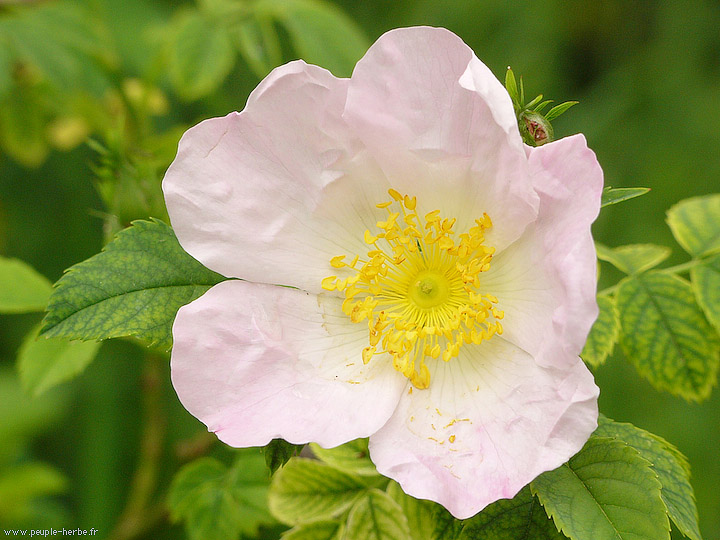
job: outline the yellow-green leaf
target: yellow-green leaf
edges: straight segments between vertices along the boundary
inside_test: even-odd
[[[720,254],[719,254],[704,261],[691,269],[691,273],[692,285],[696,295],[698,302],[708,319],[713,325],[718,332],[720,332]]]
[[[52,290],[51,284],[46,278],[22,261],[10,258],[0,257],[0,313],[21,313],[42,311],[45,307]]]
[[[345,534],[345,540],[410,540],[410,534],[407,520],[400,506],[386,493],[376,489],[372,489],[368,492],[354,504],[349,514]]]
[[[686,199],[678,203],[669,209],[667,213],[667,221],[677,241],[687,252],[696,257],[700,257],[720,251],[720,194],[714,194]]]
[[[628,278],[621,282],[616,298],[621,324],[621,344],[627,357],[646,378],[657,388],[691,400],[699,401],[707,397],[716,380],[720,353],[720,338],[704,317],[689,283],[676,276],[659,272],[652,272]]]
[[[610,263],[623,272],[627,274],[641,273],[656,266],[669,257],[671,253],[671,249],[667,247],[650,244],[640,244],[626,245],[614,248],[609,248],[598,243],[596,246],[598,258]]]
[[[620,326],[618,313],[613,299],[606,295],[598,295],[597,300],[599,308],[599,315],[592,327],[581,355],[583,360],[592,366],[596,367],[604,363],[606,359],[612,352],[619,336]]]

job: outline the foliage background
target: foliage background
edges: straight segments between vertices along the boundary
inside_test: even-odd
[[[561,1],[443,0],[337,0],[333,2],[352,18],[370,42],[390,28],[423,24],[447,27],[462,37],[501,80],[508,65],[524,78],[528,94],[581,102],[555,124],[556,136],[584,132],[604,168],[607,186],[650,186],[651,194],[604,210],[594,228],[596,239],[609,246],[647,242],[674,246],[673,264],[684,261],[664,221],[665,210],[682,198],[719,191],[720,179],[720,4],[714,1],[577,0],[571,7]],[[173,30],[193,3],[164,0],[89,0],[77,3],[83,14],[77,27],[67,26],[58,41],[71,42],[69,61],[42,30],[36,29],[21,38],[27,47],[46,60],[48,69],[38,77],[4,61],[8,36],[0,25],[0,256],[22,258],[54,283],[66,268],[100,251],[106,235],[130,219],[164,215],[153,194],[182,129],[204,118],[241,109],[260,77],[240,58],[220,70],[229,71],[221,85],[201,97],[184,95],[173,72]],[[158,446],[160,491],[187,454],[206,445],[201,426],[180,407],[169,383],[169,369],[163,359],[143,357],[138,346],[123,340],[104,343],[96,360],[81,377],[35,399],[22,392],[13,364],[24,336],[40,320],[40,314],[0,316],[0,460],[30,458],[52,464],[65,478],[57,478],[59,497],[29,501],[31,513],[59,526],[99,529],[108,535],[124,510],[141,445],[143,400],[155,395],[168,442]],[[613,419],[631,422],[672,442],[690,459],[704,538],[720,538],[720,460],[720,394],[716,390],[706,402],[694,404],[659,393],[638,376],[617,346],[613,357],[596,371],[602,412]],[[157,160],[139,159],[128,169],[108,165],[84,140],[86,133],[120,156],[137,158],[135,147],[153,146]],[[132,85],[141,80],[146,118],[132,118]],[[118,179],[120,169],[129,179],[112,193],[102,181],[110,170]],[[160,527],[146,537],[183,538],[180,526]],[[149,198],[129,204],[121,189],[136,190],[140,180]],[[298,56],[285,31],[281,30],[283,62]],[[600,288],[620,277],[604,264]],[[17,496],[17,487],[0,485],[0,499]],[[48,482],[44,473],[35,471],[28,482]],[[134,126],[127,131],[117,128],[122,117]],[[0,21],[11,16],[0,1]],[[72,4],[68,0],[43,4]]]

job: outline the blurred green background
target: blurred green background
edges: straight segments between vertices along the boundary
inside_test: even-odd
[[[583,131],[605,170],[607,186],[650,186],[649,195],[605,209],[593,228],[597,239],[609,246],[648,241],[673,247],[670,265],[686,261],[665,223],[665,210],[682,198],[720,191],[720,2],[705,0],[516,1],[492,0],[337,0],[333,3],[299,0],[206,0],[195,3],[164,0],[63,0],[0,4],[0,255],[24,260],[54,283],[68,267],[97,253],[109,236],[134,219],[165,217],[158,185],[183,130],[202,119],[242,109],[248,94],[271,67],[299,56],[346,76],[365,48],[384,31],[400,26],[427,25],[446,27],[461,36],[501,80],[508,65],[524,79],[527,94],[581,102],[554,124],[557,137]],[[0,316],[0,526],[96,528],[110,538],[183,538],[182,526],[168,524],[162,501],[174,471],[193,456],[226,451],[203,434],[203,427],[181,408],[170,386],[167,360],[127,341],[104,342],[96,360],[77,378],[35,398],[23,390],[14,364],[25,335],[40,321],[42,313]],[[673,442],[690,460],[704,538],[720,538],[720,391],[699,405],[659,393],[642,380],[618,351],[595,375],[601,388],[601,411],[615,420],[631,422]],[[615,283],[620,276],[603,265],[601,287]],[[276,539],[281,529],[268,525],[259,534]]]

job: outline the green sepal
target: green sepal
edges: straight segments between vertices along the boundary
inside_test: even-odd
[[[559,468],[541,475],[531,483],[531,489],[560,530],[572,540],[670,540],[670,527],[665,506],[661,498],[661,485],[649,462],[630,446],[616,439],[592,436],[580,452]]]
[[[620,342],[627,358],[634,364],[639,373],[648,379],[653,386],[689,400],[699,401],[707,398],[716,381],[720,352],[720,338],[707,321],[696,301],[692,288],[688,282],[676,276],[661,272],[652,271],[645,274],[632,276],[622,281],[615,297],[621,324],[621,335]]]
[[[172,324],[178,309],[200,296],[212,286],[224,280],[223,276],[207,269],[183,250],[170,227],[159,220],[133,222],[132,226],[122,231],[98,254],[70,268],[57,283],[50,299],[40,335],[47,337],[61,337],[84,340],[100,340],[118,337],[133,336],[166,351],[172,344]]]
[[[282,439],[273,439],[270,443],[263,448],[266,464],[272,474],[282,467],[294,456],[299,455],[305,445],[296,445],[288,442]]]
[[[639,187],[631,188],[615,188],[608,186],[603,189],[601,200],[601,208],[629,200],[643,195],[649,192],[650,188]]]

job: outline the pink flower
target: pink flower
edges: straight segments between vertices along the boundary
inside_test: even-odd
[[[511,497],[542,472],[558,467],[579,450],[596,426],[598,389],[578,355],[596,315],[596,257],[589,227],[599,212],[603,173],[581,134],[533,149],[522,144],[510,98],[501,84],[458,37],[445,29],[413,28],[389,31],[372,46],[349,79],[338,79],[325,70],[297,60],[274,70],[250,95],[244,112],[204,121],[186,133],[162,184],[172,224],[182,246],[206,266],[233,279],[221,283],[179,311],[173,328],[172,381],[184,406],[230,446],[263,446],[275,437],[332,447],[360,437],[370,437],[370,454],[379,472],[398,481],[409,495],[439,502],[458,518],[467,518],[497,499]]]

